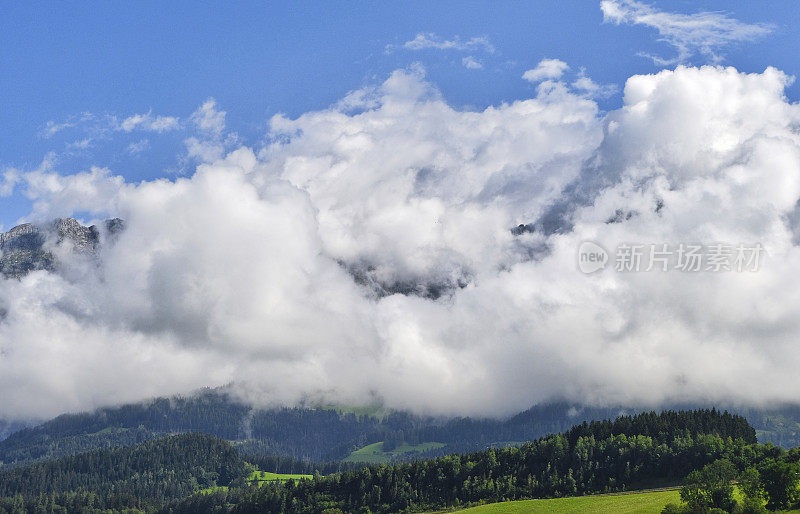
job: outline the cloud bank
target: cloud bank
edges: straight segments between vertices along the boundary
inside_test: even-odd
[[[722,67],[682,68],[628,79],[622,108],[603,114],[594,101],[553,79],[541,84],[533,98],[476,111],[453,109],[419,71],[396,71],[380,86],[355,92],[336,106],[292,119],[275,115],[263,148],[237,148],[187,177],[130,183],[103,167],[64,177],[49,167],[10,177],[34,202],[33,221],[74,214],[124,217],[127,229],[101,247],[98,267],[62,250],[60,273],[39,272],[0,284],[0,417],[35,417],[232,382],[240,396],[259,405],[315,400],[349,403],[383,402],[386,406],[440,414],[507,414],[541,402],[563,399],[582,403],[644,405],[683,401],[759,403],[796,400],[800,391],[797,380],[800,295],[797,208],[800,197],[800,110],[783,96],[790,78],[772,67],[753,75]],[[621,243],[761,242],[768,254],[756,273],[579,273],[575,253],[585,239],[611,249]],[[211,104],[194,118],[218,139],[219,111]]]

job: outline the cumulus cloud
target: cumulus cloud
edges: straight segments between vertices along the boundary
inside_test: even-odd
[[[570,69],[568,64],[558,59],[542,59],[535,68],[526,71],[523,75],[523,79],[537,85],[537,90],[541,96],[547,91],[552,97],[555,92],[565,92],[571,89],[572,93],[589,98],[608,98],[618,92],[618,87],[614,84],[598,84],[588,76],[585,69],[581,68],[572,82],[568,82],[563,74]]]
[[[494,47],[486,36],[478,36],[463,40],[457,35],[450,39],[444,39],[433,33],[418,33],[413,39],[405,42],[400,48],[413,51],[430,49],[464,51],[477,50],[482,50],[490,53],[494,52]],[[387,50],[393,49],[393,45],[388,45]]]
[[[184,144],[186,148],[185,161],[190,162],[204,162],[209,163],[222,158],[226,150],[232,148],[236,143],[239,137],[234,133],[225,133],[226,123],[226,112],[218,109],[216,102],[213,98],[209,98],[191,115],[190,119],[197,130],[196,134],[185,139]]]
[[[671,45],[678,53],[674,58],[667,58],[646,54],[640,54],[649,58],[659,65],[670,65],[687,62],[694,55],[699,54],[713,63],[719,63],[723,57],[720,51],[725,47],[738,42],[750,41],[769,34],[773,29],[772,25],[761,23],[748,24],[739,21],[723,13],[703,12],[692,14],[671,13],[659,10],[651,5],[633,0],[602,0],[601,7],[604,17],[604,21],[617,24],[642,25],[655,29],[659,35],[659,39]]]
[[[523,79],[533,83],[539,82],[543,80],[554,79],[559,79],[569,67],[566,63],[558,59],[542,59],[535,68],[526,71],[523,75]]]
[[[444,414],[504,414],[556,399],[599,404],[653,405],[679,401],[734,401],[746,404],[795,400],[800,392],[796,379],[798,323],[800,251],[794,242],[800,186],[800,109],[783,97],[790,78],[773,68],[752,75],[721,67],[682,68],[628,79],[621,108],[603,115],[594,101],[558,83],[537,89],[535,97],[478,111],[454,109],[418,71],[395,71],[383,84],[354,94],[330,109],[271,119],[268,143],[258,150],[241,147],[181,178],[129,183],[106,168],[63,177],[50,168],[22,174],[18,180],[35,205],[31,219],[80,213],[101,218],[112,214],[125,218],[127,229],[101,247],[99,266],[85,266],[63,251],[64,271],[1,281],[0,304],[7,313],[0,327],[0,416],[42,415],[232,382],[240,395],[256,404],[292,403],[309,398],[353,404],[381,400],[389,407]],[[760,270],[754,273],[602,272],[586,276],[576,269],[577,249],[587,239],[611,250],[621,243],[760,242],[768,252]],[[548,219],[558,219],[557,230],[542,229]]]
[[[190,137],[184,141],[188,159],[203,162],[211,162],[222,158],[225,150],[224,145],[218,139],[200,139],[196,137]]]
[[[60,175],[49,166],[42,165],[35,170],[23,174],[18,181],[23,189],[23,194],[33,202],[33,210],[29,217],[32,221],[45,222],[69,213],[81,211],[86,205],[95,205],[91,210],[95,212],[113,212],[118,208],[114,200],[126,186],[123,177],[113,175],[108,168],[93,167],[88,171],[65,176]],[[103,211],[99,210],[97,206],[105,206]]]

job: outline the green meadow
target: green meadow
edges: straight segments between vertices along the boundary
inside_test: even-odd
[[[550,499],[544,499],[513,501],[487,504],[457,511],[458,513],[473,514],[582,514],[586,513],[599,514],[659,514],[668,503],[681,504],[679,488],[661,489],[662,490],[633,491],[625,493],[619,493]],[[741,493],[737,488],[733,494],[736,499],[741,502]],[[800,513],[800,509],[780,512]]]
[[[285,482],[291,480],[311,479],[314,476],[303,474],[281,474],[263,471],[255,469],[251,471],[251,472],[247,479],[250,482],[258,481],[259,485],[273,481]],[[201,494],[208,494],[220,490],[226,490],[229,488],[225,486],[216,486],[203,489],[198,492]]]
[[[458,511],[471,514],[506,514],[537,513],[560,514],[585,513],[602,514],[659,514],[667,503],[680,503],[679,490],[675,489],[643,492],[634,492],[621,494],[599,495],[546,499],[514,501],[489,504]]]
[[[314,476],[305,474],[281,474],[257,470],[252,472],[248,479],[250,481],[270,481],[277,480],[283,482],[290,480],[310,479]]]
[[[427,442],[414,445],[406,444],[399,445],[395,449],[388,451],[384,451],[383,446],[384,442],[377,442],[354,451],[342,461],[347,462],[354,462],[378,464],[389,463],[392,457],[410,453],[420,453],[428,450],[440,448],[446,445],[436,442]]]

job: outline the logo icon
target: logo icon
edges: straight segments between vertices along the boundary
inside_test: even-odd
[[[598,244],[591,241],[585,241],[580,244],[578,251],[578,267],[580,271],[586,274],[590,274],[602,269],[604,269],[609,260],[609,254],[603,247]]]

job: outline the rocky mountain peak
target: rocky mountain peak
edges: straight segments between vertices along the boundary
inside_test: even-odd
[[[69,245],[75,252],[92,255],[96,253],[101,240],[101,230],[111,237],[124,229],[124,222],[117,218],[106,220],[99,229],[96,225],[85,226],[73,218],[60,218],[45,224],[34,224],[28,223],[17,226],[5,233],[0,233],[0,275],[9,278],[19,278],[33,271],[40,270],[54,271],[57,263],[52,251],[55,246]]]

